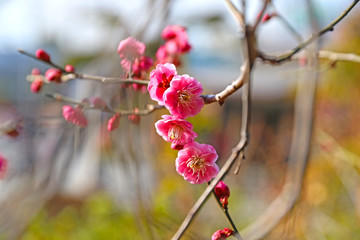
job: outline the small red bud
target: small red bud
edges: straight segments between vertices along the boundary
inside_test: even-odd
[[[215,186],[214,191],[216,195],[219,199],[222,204],[223,208],[226,208],[228,204],[228,199],[230,195],[230,191],[228,186],[222,181],[218,181],[220,182]]]
[[[50,62],[50,57],[48,53],[42,49],[37,49],[36,52],[36,56],[37,58],[47,62]]]
[[[40,78],[36,78],[34,82],[32,82],[30,88],[33,93],[37,93],[41,90],[43,83],[42,79]]]
[[[263,17],[261,22],[264,23],[270,20],[273,16],[274,15],[266,13]]]
[[[109,119],[107,127],[108,131],[112,131],[118,128],[119,126],[120,115],[118,113],[116,114],[111,118]]]
[[[48,81],[53,82],[61,83],[59,82],[61,82],[61,78],[62,74],[61,70],[53,68],[51,68],[46,71],[45,76],[48,80]]]
[[[37,68],[33,68],[31,72],[31,75],[40,75],[41,73],[39,69]]]
[[[75,71],[75,70],[74,66],[73,66],[69,64],[65,66],[65,71],[70,73],[74,73]]]
[[[0,179],[3,179],[5,176],[7,172],[8,168],[8,163],[7,159],[0,155]]]
[[[212,236],[211,240],[224,240],[234,234],[234,231],[233,230],[228,228],[224,228],[223,230],[217,230]]]

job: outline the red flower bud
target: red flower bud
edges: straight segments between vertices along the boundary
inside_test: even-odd
[[[51,68],[46,71],[45,76],[48,80],[49,81],[51,82],[55,82],[60,83],[61,81],[61,77],[62,73],[61,70],[57,69]]]
[[[37,49],[36,52],[36,56],[37,58],[47,62],[50,62],[50,57],[48,53],[42,49]]]
[[[31,72],[31,75],[40,75],[41,73],[39,69],[37,68],[33,68]]]
[[[226,208],[228,204],[228,199],[230,195],[230,191],[228,186],[222,181],[218,181],[220,182],[215,186],[214,191],[216,195],[219,199],[222,204],[223,208]]]
[[[112,131],[118,128],[119,126],[120,115],[118,113],[116,114],[111,118],[109,119],[107,127],[108,131]]]
[[[211,240],[224,240],[234,234],[234,231],[228,228],[224,228],[223,230],[217,230],[212,236]]]
[[[65,71],[71,73],[75,72],[75,70],[74,66],[73,66],[69,64],[65,66]]]
[[[36,78],[34,82],[32,82],[30,88],[33,93],[37,93],[41,90],[43,83],[41,78]]]

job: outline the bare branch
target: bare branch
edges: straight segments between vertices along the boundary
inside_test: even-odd
[[[360,0],[354,0],[352,3],[340,16],[327,26],[315,34],[312,34],[309,38],[287,53],[283,54],[279,56],[271,56],[266,54],[259,51],[259,58],[261,58],[264,62],[268,62],[272,64],[279,64],[283,62],[291,59],[291,57],[303,49],[315,40],[322,36],[324,34],[330,31],[333,31],[336,25],[343,19],[347,16],[347,15],[355,6]]]
[[[225,0],[225,2],[229,8],[231,13],[232,13],[242,29],[245,30],[245,22],[243,14],[238,10],[231,0]]]
[[[271,0],[264,0],[264,3],[259,15],[257,18],[255,23],[253,27],[253,28],[255,32],[259,24],[262,20],[264,14],[267,8],[270,1]]]
[[[60,94],[56,93],[52,94],[46,94],[46,96],[57,101],[73,104],[78,105],[87,109],[93,109],[111,113],[115,114],[116,113],[120,114],[121,116],[134,115],[144,116],[152,113],[157,110],[165,108],[164,107],[164,106],[155,105],[151,104],[147,104],[145,105],[145,109],[137,109],[125,110],[117,109],[113,110],[107,107],[101,109],[92,107],[89,103],[80,102],[80,101],[72,99],[73,98],[66,97]]]

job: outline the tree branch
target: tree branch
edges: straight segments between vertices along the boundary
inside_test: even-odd
[[[354,0],[352,3],[340,16],[327,26],[315,34],[312,34],[309,38],[287,53],[283,54],[279,56],[274,56],[268,55],[258,50],[258,54],[259,58],[266,62],[273,64],[279,64],[283,62],[291,59],[291,57],[303,49],[315,40],[322,36],[324,34],[330,31],[333,31],[336,25],[343,19],[347,16],[347,15],[355,6],[360,0]]]

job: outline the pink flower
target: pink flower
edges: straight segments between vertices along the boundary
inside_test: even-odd
[[[37,49],[35,53],[35,54],[37,58],[42,60],[46,62],[50,62],[50,57],[48,53],[42,49]]]
[[[41,90],[43,83],[42,79],[40,78],[36,78],[34,82],[32,82],[30,88],[33,93],[37,93]]]
[[[8,162],[6,158],[4,158],[1,154],[0,156],[0,179],[3,179],[5,176],[7,172],[8,168]]]
[[[119,126],[120,116],[118,113],[116,114],[111,118],[109,119],[107,127],[108,131],[112,131],[118,128]]]
[[[215,186],[214,191],[216,195],[219,199],[222,204],[223,208],[226,208],[228,204],[228,199],[230,195],[230,191],[228,186],[222,181],[219,181],[217,185]]]
[[[90,98],[89,101],[92,105],[95,108],[102,109],[106,107],[107,105],[105,101],[100,97],[98,97],[94,96]]]
[[[65,120],[69,122],[82,127],[86,127],[88,123],[86,118],[82,110],[79,106],[75,108],[69,105],[65,105],[62,109],[63,110],[62,113]]]
[[[60,83],[61,81],[61,79],[62,73],[60,69],[51,68],[46,71],[45,76],[48,80],[48,81],[53,82]]]
[[[170,87],[165,91],[163,96],[164,100],[165,106],[170,112],[174,117],[185,119],[185,118],[194,116],[199,113],[204,105],[204,101],[200,96],[203,91],[202,85],[197,81],[193,78],[188,75],[184,74],[175,76],[170,83]]]
[[[165,141],[173,143],[171,145],[171,149],[178,149],[176,150],[182,149],[184,145],[188,143],[193,141],[198,135],[193,130],[193,125],[187,121],[182,119],[178,119],[173,116],[167,115],[162,116],[163,119],[156,122],[155,125],[157,133],[162,136]]]
[[[132,37],[130,37],[128,38],[123,40],[119,43],[117,51],[121,59],[126,59],[129,61],[133,61],[143,55],[145,51],[145,44],[139,41]]]
[[[174,48],[176,46],[176,52],[180,54],[190,51],[191,47],[189,43],[188,42],[188,36],[185,27],[177,25],[168,25],[162,32],[161,36],[166,40],[168,40],[167,43],[171,42],[172,45],[176,45],[172,47]]]
[[[228,228],[224,228],[223,230],[217,230],[212,236],[211,240],[225,240],[230,236],[234,234],[234,231]]]
[[[165,91],[170,87],[170,83],[175,75],[177,74],[175,65],[168,63],[164,63],[166,64],[158,64],[154,70],[150,72],[150,81],[148,85],[148,89],[151,100],[158,101],[159,106],[160,105],[165,105],[163,97]]]
[[[200,144],[194,141],[185,145],[183,149],[178,152],[178,156],[176,160],[176,169],[178,173],[184,177],[184,179],[192,184],[200,184],[209,181],[217,175],[219,171],[219,169],[215,162],[217,160],[218,156],[213,146],[206,144]]]

